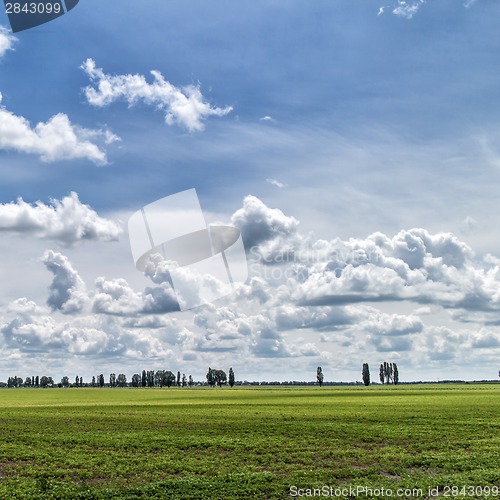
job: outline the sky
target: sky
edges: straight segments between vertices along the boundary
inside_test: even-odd
[[[500,364],[500,258],[498,194],[500,183],[500,73],[496,70],[500,48],[497,23],[500,5],[496,0],[331,0],[243,1],[85,0],[65,15],[49,23],[13,35],[4,11],[0,17],[0,379],[48,374],[54,378],[116,374],[165,369],[203,379],[209,367],[235,371],[236,380],[315,380],[317,365],[322,367],[326,381],[359,381],[365,361],[377,381],[380,362],[397,362],[401,381],[498,379]],[[249,279],[232,293],[209,304],[181,312],[164,264],[155,260],[143,273],[135,268],[126,223],[135,212],[158,199],[195,187],[206,220],[239,228],[247,255]]]

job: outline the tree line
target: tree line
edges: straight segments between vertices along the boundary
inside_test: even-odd
[[[399,381],[399,373],[398,368],[396,363],[389,363],[385,362],[380,365],[379,374],[380,382],[383,384],[387,384],[392,383],[395,385],[397,385]],[[370,372],[368,363],[363,363],[362,370],[362,379],[365,386],[369,386],[371,382]],[[316,376],[317,382],[321,388],[322,384],[323,386],[324,376],[321,365],[317,367]]]
[[[51,376],[35,376],[23,378],[15,376],[8,378],[7,384],[0,383],[0,386],[6,386],[10,388],[29,387],[58,387],[62,388],[73,387],[140,387],[159,388],[168,387],[192,387],[196,385],[205,385],[201,382],[195,382],[192,375],[187,376],[179,371],[175,374],[169,370],[142,370],[142,372],[133,374],[129,382],[126,375],[122,373],[118,374],[111,373],[106,381],[104,374],[93,376],[90,382],[84,383],[83,377],[77,375],[72,383],[67,376],[62,377],[61,381],[56,384]],[[232,388],[236,383],[235,376],[232,366],[227,375],[224,370],[209,368],[206,377],[206,384],[212,387],[228,385]],[[399,371],[396,363],[385,362],[380,365],[379,376],[381,384],[399,384]],[[370,371],[368,363],[364,363],[362,369],[362,381],[365,386],[369,386],[371,382]],[[322,367],[318,366],[316,372],[316,382],[321,387],[325,381]],[[259,383],[255,382],[242,384],[241,382],[237,385],[289,385],[289,382],[265,382]],[[300,382],[293,382],[292,385],[300,385]]]
[[[65,376],[57,383],[49,376],[29,376],[24,379],[18,376],[8,377],[7,384],[1,383],[0,384],[9,388],[32,387],[48,388],[55,387],[63,388],[72,387],[133,387],[137,388],[142,387],[157,387],[161,388],[165,387],[169,388],[173,386],[180,387],[191,387],[196,385],[192,375],[187,376],[178,371],[176,376],[171,370],[142,370],[142,372],[133,374],[129,382],[126,375],[122,373],[119,374],[111,373],[107,382],[103,373],[93,377],[89,383],[84,383],[84,379],[80,376],[76,376],[74,382],[70,382],[69,377]],[[229,378],[223,370],[209,368],[208,372],[206,376],[207,384],[211,386],[220,386],[228,384],[232,387],[235,385],[235,375],[232,368],[229,369]]]
[[[380,366],[379,371],[379,377],[381,384],[389,384],[391,383],[395,385],[399,384],[399,373],[398,368],[396,363],[383,362]],[[362,379],[365,386],[369,386],[371,382],[370,377],[370,372],[368,363],[364,363],[362,369]]]

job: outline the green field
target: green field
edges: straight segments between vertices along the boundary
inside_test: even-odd
[[[292,492],[308,494],[307,489],[327,487],[338,488],[372,488],[358,493],[357,498],[382,498],[375,490],[380,488],[401,489],[421,488],[426,499],[429,489],[438,487],[441,495],[451,486],[482,487],[483,491],[464,490],[455,498],[485,498],[488,487],[500,486],[500,384],[464,385],[341,387],[320,387],[153,389],[0,389],[0,499],[29,498],[131,498],[202,499],[293,498]]]

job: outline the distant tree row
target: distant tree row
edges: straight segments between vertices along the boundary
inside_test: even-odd
[[[190,374],[188,379],[185,374],[181,374],[179,370],[177,373],[177,378],[171,370],[142,370],[141,374],[137,373],[133,374],[130,382],[127,381],[126,375],[122,373],[118,375],[111,373],[109,377],[109,386],[112,387],[154,387],[169,387],[173,386],[184,387],[188,386],[191,387],[195,384],[193,378]],[[105,387],[104,375],[100,374],[97,378],[93,376],[91,386],[93,387]]]
[[[142,370],[142,372],[133,374],[129,382],[125,374],[121,373],[117,375],[113,372],[109,376],[109,381],[107,385],[103,373],[92,377],[91,383],[84,385],[94,387],[157,387],[161,388],[174,386],[181,387],[192,387],[195,383],[191,375],[187,376],[178,370],[176,376],[171,370]],[[27,387],[84,387],[83,377],[76,376],[74,383],[70,383],[69,377],[65,376],[56,384],[52,378],[47,376],[37,376],[22,378],[16,376],[9,377],[6,385],[10,388]],[[229,368],[228,376],[224,370],[209,368],[206,377],[206,383],[210,386],[222,386],[228,384],[231,388],[236,384],[234,370]],[[379,376],[381,384],[399,384],[399,371],[396,363],[385,362],[380,365]],[[369,386],[371,382],[370,372],[368,363],[364,363],[362,369],[362,378],[364,386]],[[260,383],[254,382],[238,382],[238,385],[289,385],[289,382],[264,382]],[[322,367],[318,365],[316,373],[317,384],[321,387],[325,381]],[[300,384],[298,381],[292,384]],[[0,385],[5,386],[5,382]]]
[[[392,383],[397,385],[399,381],[399,375],[398,368],[396,363],[389,363],[385,362],[380,365],[379,374],[380,382],[383,384],[387,384]],[[370,374],[369,367],[368,363],[364,363],[362,369],[362,379],[365,386],[369,386],[371,382],[370,378]]]
[[[396,363],[389,363],[385,362],[380,365],[380,380],[382,384],[386,383],[387,384],[392,383],[396,385],[399,381],[399,375],[398,368]],[[369,386],[371,382],[370,372],[368,363],[363,363],[362,370],[362,378],[364,386]],[[320,387],[323,385],[324,375],[321,367],[318,365],[316,376],[317,381]]]
[[[399,375],[398,368],[396,363],[389,363],[385,362],[380,365],[379,373],[379,377],[382,384],[386,383],[387,384],[394,383],[392,384],[397,385],[399,381]]]
[[[26,387],[52,387],[54,384],[52,377],[42,376],[43,377],[35,376],[31,377],[27,377],[24,380],[19,377],[15,376],[13,377],[9,377],[7,383],[7,387],[11,388]]]
[[[192,376],[187,377],[179,372],[177,372],[177,378],[171,371],[167,370],[147,371],[143,369],[142,374],[134,374],[130,382],[128,382],[126,375],[122,373],[118,374],[110,373],[108,387],[171,387],[172,385],[182,387],[192,387],[195,383]],[[58,387],[62,388],[73,387],[104,387],[106,383],[104,374],[100,374],[92,377],[91,383],[85,385],[82,377],[76,376],[75,381],[71,383],[69,377],[64,376],[59,383],[55,383],[52,377],[42,376],[27,377],[26,379],[16,376],[8,378],[7,384],[0,382],[0,386],[11,388],[28,387],[39,387],[43,388],[52,387]],[[233,375],[233,385],[234,383],[234,373]]]

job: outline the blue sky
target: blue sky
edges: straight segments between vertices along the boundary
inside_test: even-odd
[[[419,0],[375,2],[366,0],[238,2],[87,0],[59,19],[13,36],[2,14],[0,38],[0,232],[4,267],[0,272],[1,380],[15,374],[27,376],[28,367],[58,377],[123,371],[128,377],[142,369],[172,369],[202,379],[208,367],[234,368],[238,379],[311,379],[321,364],[327,380],[360,380],[362,363],[369,362],[375,375],[381,361],[397,361],[402,380],[496,378],[499,367],[500,258],[497,201],[500,174],[498,105],[500,84],[496,64],[500,41],[496,35],[500,5],[494,1]],[[240,294],[190,312],[174,313],[144,307],[152,281],[133,268],[125,222],[134,211],[159,198],[195,187],[208,220],[230,222],[240,228],[250,257],[250,279]],[[188,111],[179,112],[166,100],[186,97],[188,87],[197,92]],[[278,264],[284,248],[294,253],[290,263]],[[69,300],[61,302],[50,300],[55,292]],[[94,74],[81,66],[92,59]]]

